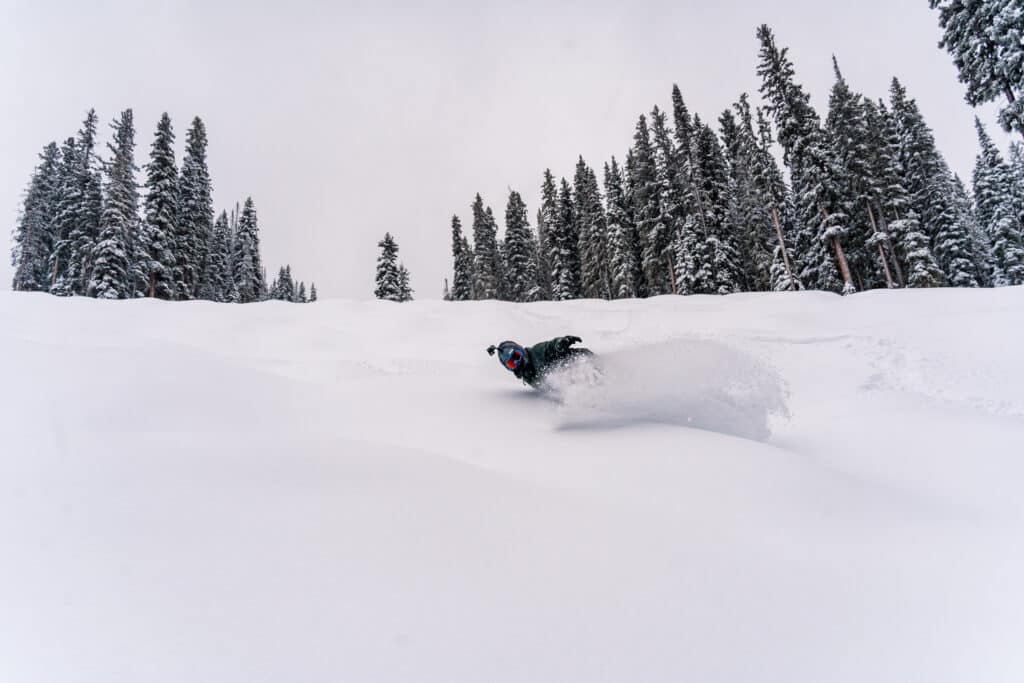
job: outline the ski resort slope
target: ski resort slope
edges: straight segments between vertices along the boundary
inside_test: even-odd
[[[29,682],[587,682],[1020,682],[1024,667],[1024,288],[873,292],[846,298],[813,293],[528,304],[322,301],[313,305],[114,302],[0,293],[0,680]],[[554,378],[560,401],[518,385],[483,349],[506,338],[530,343],[561,334],[577,334],[604,359],[604,384]]]

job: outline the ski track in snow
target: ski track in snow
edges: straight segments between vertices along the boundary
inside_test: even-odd
[[[483,681],[584,681],[1005,682],[1024,680],[1024,462],[1024,288],[872,292],[844,298],[818,293],[537,304],[321,301],[312,306],[98,301],[0,292],[0,550],[0,680],[44,682]],[[575,333],[600,356],[601,381],[584,365],[558,373],[547,396],[521,386],[483,351],[506,337],[526,343]]]

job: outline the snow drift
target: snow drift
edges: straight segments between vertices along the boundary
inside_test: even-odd
[[[1024,675],[1024,462],[1024,289],[871,292],[844,299],[820,293],[531,304],[322,301],[314,305],[107,302],[0,293],[0,680],[39,682],[482,681],[836,681],[1019,681]],[[502,338],[528,342],[574,333],[603,357],[605,383],[560,383],[561,404],[517,384],[483,349]]]

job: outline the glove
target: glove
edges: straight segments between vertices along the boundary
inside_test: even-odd
[[[576,336],[566,336],[558,338],[557,345],[561,350],[565,351],[569,349],[574,343],[582,342],[582,339]]]

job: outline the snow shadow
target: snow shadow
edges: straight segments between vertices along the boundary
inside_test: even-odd
[[[770,418],[788,418],[785,383],[773,368],[763,361],[718,342],[700,339],[680,339],[654,345],[634,348],[600,355],[598,373],[586,362],[573,364],[551,374],[548,381],[552,395],[559,399],[558,429],[614,429],[644,423],[668,424],[711,431],[763,442],[771,435]]]

